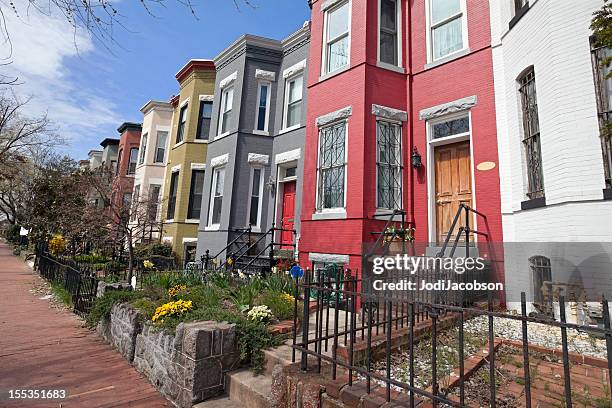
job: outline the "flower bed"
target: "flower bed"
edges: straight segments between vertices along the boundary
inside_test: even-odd
[[[109,319],[111,310],[116,303],[129,302],[139,313],[144,324],[166,335],[174,335],[177,326],[181,323],[204,321],[227,322],[235,324],[238,339],[237,344],[242,364],[250,366],[256,372],[262,370],[264,361],[263,349],[282,343],[274,327],[280,322],[292,319],[295,306],[295,299],[291,294],[294,288],[292,279],[287,275],[275,274],[263,279],[256,278],[242,279],[215,273],[206,274],[204,280],[199,273],[190,273],[150,272],[143,280],[143,287],[136,292],[116,291],[108,293],[96,301],[89,319],[90,326],[96,326],[100,320]],[[298,317],[303,306],[298,302]]]

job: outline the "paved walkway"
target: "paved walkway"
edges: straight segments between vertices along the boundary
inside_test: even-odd
[[[0,240],[0,408],[16,407],[31,408],[46,407],[78,408],[103,407],[141,407],[153,408],[171,406],[151,384],[128,364],[121,356],[89,330],[82,327],[81,321],[72,313],[51,308],[48,300],[43,300],[29,291],[37,278],[21,260],[11,254],[10,248]],[[30,389],[35,390],[66,389],[68,396],[65,400],[10,400],[8,391],[12,389]]]

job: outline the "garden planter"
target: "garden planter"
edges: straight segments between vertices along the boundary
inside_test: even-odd
[[[118,350],[123,357],[130,362],[133,360],[136,341],[136,337],[141,330],[142,315],[129,303],[115,304],[111,310],[110,318],[102,320],[98,325],[97,330],[100,336]]]
[[[224,389],[224,378],[226,373],[239,367],[240,361],[235,325],[221,322],[208,321],[204,322],[182,323],[177,327],[175,335],[168,335],[147,323],[137,337],[133,365],[157,387],[159,391],[177,406],[191,408],[193,404],[203,401],[222,393]]]

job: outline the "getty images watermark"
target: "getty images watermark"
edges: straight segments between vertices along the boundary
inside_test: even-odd
[[[379,278],[372,281],[373,290],[380,291],[504,291],[503,283],[492,283],[478,280],[486,274],[487,263],[485,259],[480,257],[460,257],[454,258],[444,257],[412,256],[399,254],[394,256],[378,257],[373,258],[373,273]],[[470,272],[470,281],[466,281],[464,274]]]

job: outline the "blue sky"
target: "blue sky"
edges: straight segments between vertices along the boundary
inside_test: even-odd
[[[20,97],[34,97],[28,107],[28,113],[35,115],[46,112],[56,124],[59,132],[67,139],[67,144],[60,150],[76,159],[85,158],[89,150],[99,148],[99,142],[106,137],[119,137],[116,128],[124,121],[143,121],[139,108],[150,99],[167,100],[179,90],[174,75],[191,58],[212,58],[239,36],[245,33],[280,39],[300,28],[310,15],[306,0],[253,0],[254,8],[243,4],[237,10],[232,0],[194,0],[197,18],[193,17],[188,9],[174,0],[165,0],[166,8],[152,5],[153,17],[140,6],[139,1],[123,1],[116,4],[123,16],[121,20],[126,28],[116,27],[114,33],[115,45],[110,45],[111,51],[83,32],[73,33],[67,23],[57,15],[27,14],[23,7],[26,0],[16,0],[21,22],[9,15],[7,26],[11,35],[13,64],[8,68],[8,72],[19,76],[21,84],[13,88]],[[0,50],[5,56],[9,53],[6,42]]]

